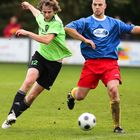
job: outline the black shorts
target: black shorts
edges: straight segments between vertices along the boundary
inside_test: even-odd
[[[63,64],[56,61],[50,61],[41,56],[37,51],[36,51],[34,55],[33,54],[32,59],[29,65],[29,68],[36,68],[39,72],[39,78],[36,80],[38,84],[45,88],[46,89],[48,89],[49,90],[53,84],[62,66],[62,65]]]

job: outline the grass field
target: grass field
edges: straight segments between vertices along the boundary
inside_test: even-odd
[[[51,91],[44,91],[37,99],[30,108],[19,117],[15,125],[11,128],[7,130],[0,129],[0,140],[140,140],[140,76],[140,68],[121,68],[123,84],[120,88],[121,99],[122,117],[122,125],[126,132],[125,134],[114,134],[112,131],[112,122],[110,110],[109,105],[109,99],[107,95],[106,90],[102,83],[100,83],[96,90],[92,90],[84,101],[76,102],[75,110],[68,110],[66,104],[66,97],[67,93],[71,88],[75,86],[79,76],[81,70],[81,66],[63,66],[62,70],[52,88]],[[0,64],[0,125],[4,121],[6,117],[12,102],[15,93],[18,89],[23,81],[26,73],[27,65],[23,64]],[[77,124],[77,120],[79,115],[84,112],[89,112],[94,113],[97,119],[97,124],[95,128],[87,132],[80,130]]]

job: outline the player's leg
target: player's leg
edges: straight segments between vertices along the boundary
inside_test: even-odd
[[[87,95],[91,88],[92,89],[93,89],[97,87],[99,81],[99,77],[97,76],[97,72],[93,66],[94,66],[94,61],[90,60],[92,61],[89,60],[85,62],[81,73],[80,78],[77,85],[78,87],[72,89],[71,92],[68,93],[67,98],[67,105],[69,109],[73,109],[75,104],[75,100],[79,100],[79,101],[84,99]]]
[[[110,105],[111,109],[112,117],[114,124],[114,132],[118,133],[122,133],[124,132],[120,125],[120,100],[118,88],[119,84],[119,80],[115,79],[117,80],[112,80],[107,83],[108,95],[109,93],[110,101]]]
[[[33,68],[29,68],[27,72],[27,74],[25,79],[22,85],[17,93],[15,97],[11,108],[9,112],[9,114],[14,113],[12,112],[16,112],[16,110],[18,110],[19,105],[20,107],[20,102],[23,101],[24,98],[26,94],[31,87],[34,83],[38,77],[39,75],[39,71],[37,69]]]
[[[103,71],[102,76],[101,78],[104,84],[107,88],[109,97],[110,97],[110,104],[112,116],[113,121],[114,125],[114,132],[118,133],[122,133],[124,132],[120,125],[120,101],[119,92],[118,88],[120,83],[121,85],[121,80],[120,71],[117,61],[118,60],[110,59],[104,59],[102,64],[104,64],[104,73]]]
[[[2,125],[2,128],[7,128],[11,127],[12,124],[15,123],[16,119],[18,115],[19,109],[20,107],[24,108],[28,108],[29,106],[28,104],[24,103],[24,99],[26,95],[27,92],[36,80],[37,79],[39,74],[38,70],[34,68],[30,68],[30,70],[29,68],[25,79],[21,87],[15,96],[14,101],[13,99],[13,103],[9,112],[8,115],[7,119],[6,119]]]
[[[88,93],[90,89],[91,88],[78,87],[73,88],[68,94],[67,97],[67,103],[68,107],[70,110],[74,108],[75,102],[75,100],[79,100],[79,101],[84,99]]]
[[[2,128],[8,128],[10,127],[12,123],[16,121],[16,113],[13,112],[18,112],[19,108],[21,107],[19,106],[23,106],[27,103],[24,103],[24,99],[26,94],[35,81],[36,81],[43,70],[41,69],[43,69],[42,64],[42,60],[43,62],[42,57],[38,52],[34,52],[36,53],[34,54],[30,63],[28,71],[25,79],[22,85],[16,95],[14,99],[13,103],[9,112],[9,114],[5,122],[4,124],[3,122]],[[29,105],[25,106],[28,107],[28,106]]]
[[[90,89],[91,88],[78,87],[76,87],[71,90],[71,94],[73,98],[79,101],[84,99],[87,95]]]
[[[28,94],[25,96],[24,100],[20,102],[20,105],[18,109],[14,112],[16,116],[16,118],[21,115],[24,111],[30,107],[32,103],[37,97],[37,96],[45,89],[36,82],[35,83],[32,87]]]
[[[15,113],[16,117],[20,116],[23,112],[29,108],[33,102],[37,97],[37,96],[45,89],[36,82],[32,87],[28,94],[26,95],[23,101],[22,100],[18,109],[17,109]]]
[[[30,105],[33,103],[33,102],[37,97],[44,89],[44,87],[40,86],[36,81],[35,83],[28,94],[27,94],[25,98],[25,102]]]

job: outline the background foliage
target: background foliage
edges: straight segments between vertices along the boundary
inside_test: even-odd
[[[21,23],[23,28],[36,32],[37,30],[37,25],[31,13],[26,11],[26,12],[21,9],[20,4],[22,0],[3,0],[5,1],[0,1],[0,25],[0,35],[2,35],[2,31],[4,27],[8,22],[10,17],[13,15],[14,15],[18,16],[19,20]],[[137,24],[139,24],[140,23],[140,19],[139,15],[140,11],[139,4],[140,6],[140,1],[138,0],[125,0],[121,1],[115,0],[107,0],[108,7],[106,11],[106,14],[110,16],[120,16],[121,19],[126,22],[128,21],[132,21],[132,23]],[[59,14],[65,24],[66,24],[71,21],[79,18],[88,16],[92,14],[91,5],[92,0],[58,0],[62,9],[62,12]],[[39,0],[27,0],[35,6],[37,6],[37,4]]]

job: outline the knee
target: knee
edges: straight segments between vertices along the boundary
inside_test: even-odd
[[[111,100],[114,101],[119,101],[120,99],[119,100],[119,95],[118,88],[114,86],[109,89],[109,93],[111,97]]]
[[[34,82],[32,79],[26,79],[24,82],[24,84],[28,87],[32,86]]]
[[[115,94],[117,91],[117,87],[116,86],[112,86],[109,90],[109,91],[111,94]]]
[[[85,96],[86,95],[82,92],[78,92],[77,95],[76,99],[79,101],[84,100]]]

